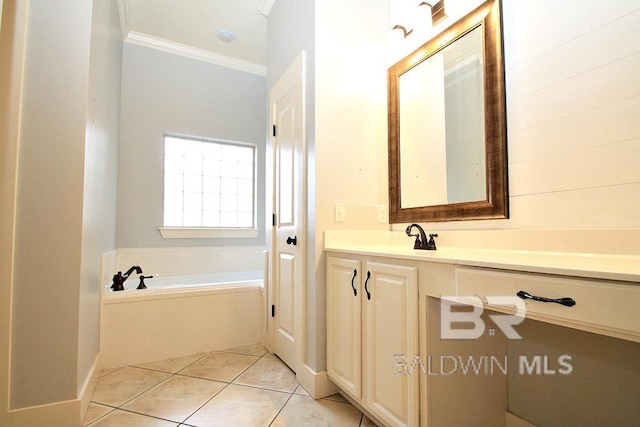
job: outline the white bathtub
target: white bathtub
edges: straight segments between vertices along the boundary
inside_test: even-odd
[[[101,326],[101,364],[105,368],[142,363],[260,342],[262,326],[263,271],[246,271],[172,276],[158,276],[144,281],[148,289],[137,290],[139,276],[133,275],[125,283],[125,291],[112,291],[109,283],[105,285],[102,301]]]
[[[144,280],[147,289],[137,289],[139,282],[138,276],[133,275],[124,283],[125,291],[111,291],[111,283],[105,284],[105,304],[112,300],[135,299],[135,300],[160,298],[164,295],[168,296],[178,293],[217,291],[246,287],[263,286],[263,271],[240,271],[238,272],[225,272],[171,276],[165,275],[157,275]]]

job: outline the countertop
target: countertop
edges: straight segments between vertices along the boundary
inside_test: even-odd
[[[393,233],[366,233],[358,233],[335,231],[326,231],[325,236],[325,251],[408,260],[430,262],[528,272],[628,282],[634,282],[629,284],[640,285],[640,256],[636,255],[613,254],[512,249],[491,249],[439,246],[436,251],[418,250],[413,249],[413,241],[402,235],[400,239]]]

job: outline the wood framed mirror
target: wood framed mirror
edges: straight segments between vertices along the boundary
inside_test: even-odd
[[[508,218],[508,194],[506,136],[506,110],[500,0],[489,0],[388,69],[389,170],[389,218],[391,223],[471,220]]]

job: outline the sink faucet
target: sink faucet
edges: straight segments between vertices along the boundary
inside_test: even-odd
[[[406,228],[406,235],[415,237],[414,249],[433,250],[437,250],[434,238],[439,236],[436,234],[429,234],[429,238],[428,240],[425,232],[423,228],[419,225],[414,223],[410,225]],[[412,234],[412,228],[418,228],[418,234]]]
[[[118,271],[116,275],[113,276],[113,283],[110,288],[114,291],[120,291],[124,290],[124,283],[134,270],[138,274],[142,274],[142,269],[138,266],[134,265],[127,270],[123,275],[121,271]]]

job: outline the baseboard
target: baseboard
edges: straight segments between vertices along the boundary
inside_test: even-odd
[[[537,427],[532,424],[508,412],[506,412],[506,427]]]
[[[8,413],[8,427],[66,427],[81,426],[86,413],[98,380],[101,371],[100,364],[100,354],[98,353],[90,370],[82,386],[77,399],[11,410]]]
[[[81,406],[81,420],[83,420],[85,416],[89,406],[90,402],[98,381],[102,369],[100,365],[100,353],[98,353],[95,358],[89,373],[81,389],[79,394],[79,398]]]
[[[26,426],[33,427],[66,427],[81,426],[82,422],[81,417],[81,404],[80,399],[66,401],[12,410],[9,411],[8,418],[9,423],[7,427],[22,427]]]
[[[326,371],[316,372],[307,365],[303,363],[299,371],[296,376],[297,380],[304,389],[315,399],[317,399],[332,395],[340,391],[338,387],[329,379]]]

